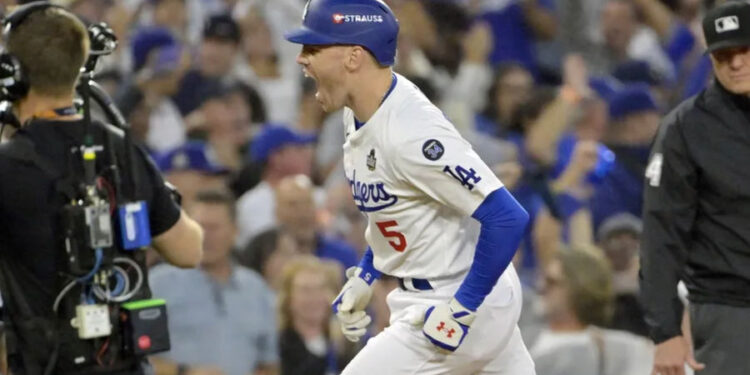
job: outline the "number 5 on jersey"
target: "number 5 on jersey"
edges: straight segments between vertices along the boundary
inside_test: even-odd
[[[388,229],[398,226],[398,223],[394,220],[389,221],[376,222],[376,224],[383,236],[389,239],[393,239],[394,240],[389,240],[389,244],[398,252],[402,252],[406,249],[407,244],[406,240],[403,234],[397,231]]]

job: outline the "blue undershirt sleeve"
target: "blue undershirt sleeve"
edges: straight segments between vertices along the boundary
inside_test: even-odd
[[[359,276],[361,278],[367,282],[370,285],[381,276],[381,272],[375,269],[373,262],[374,257],[371,247],[370,249],[369,245],[358,265],[358,267],[362,269],[362,271]]]
[[[489,194],[471,216],[481,223],[481,230],[477,244],[473,262],[467,275],[455,295],[457,301],[470,310],[475,311],[479,307],[510,263],[522,239],[529,221],[529,215],[504,186]]]

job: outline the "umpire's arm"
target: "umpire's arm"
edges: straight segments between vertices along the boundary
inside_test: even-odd
[[[688,151],[677,110],[664,119],[654,144],[646,174],[643,213],[644,226],[641,248],[640,292],[646,320],[651,332],[652,339],[658,344],[673,337],[681,335],[681,322],[683,307],[677,295],[677,285],[682,273],[690,244],[689,240],[695,217],[697,202],[697,179],[696,168]]]

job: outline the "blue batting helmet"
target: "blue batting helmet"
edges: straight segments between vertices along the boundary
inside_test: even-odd
[[[286,39],[294,43],[312,45],[334,45],[338,44],[359,45],[367,49],[381,65],[388,66],[394,64],[399,27],[395,16],[389,7],[381,0],[309,0],[305,7],[302,27],[285,34]]]

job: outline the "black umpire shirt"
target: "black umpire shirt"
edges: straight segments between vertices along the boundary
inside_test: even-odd
[[[63,195],[56,191],[54,178],[35,165],[8,156],[9,143],[0,145],[0,250],[5,258],[12,260],[16,267],[14,275],[23,287],[34,314],[49,315],[56,295],[59,291],[56,282],[58,260],[64,253],[58,216],[64,203]],[[24,135],[31,139],[39,156],[50,162],[50,166],[67,176],[75,165],[81,169],[80,155],[71,157],[71,149],[84,143],[84,121],[60,121],[35,119],[25,126],[8,143],[17,141],[17,135]],[[133,154],[134,169],[137,179],[136,196],[148,202],[151,236],[157,236],[172,227],[179,220],[180,208],[173,201],[156,167],[143,150],[138,148]],[[92,130],[96,145],[106,145],[104,138],[105,131],[118,132],[95,121]],[[121,134],[116,134],[114,147],[124,150]],[[108,160],[106,153],[97,152],[97,160]]]
[[[641,296],[652,338],[658,343],[681,334],[680,326],[683,308],[677,296],[676,287],[679,280],[683,280],[688,288],[690,302],[722,304],[736,306],[750,306],[750,99],[729,93],[716,81],[697,96],[684,102],[664,118],[655,141],[646,174],[643,217],[644,221],[641,251]]]

